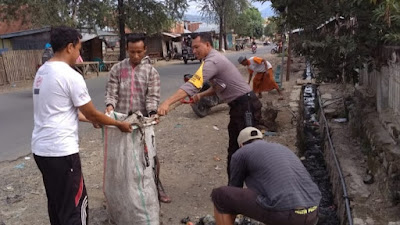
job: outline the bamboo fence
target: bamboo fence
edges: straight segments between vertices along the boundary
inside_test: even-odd
[[[44,50],[17,50],[15,51],[11,51],[3,52],[0,58],[0,85],[17,83],[22,81],[31,80],[33,79],[39,66],[41,65],[41,58]]]

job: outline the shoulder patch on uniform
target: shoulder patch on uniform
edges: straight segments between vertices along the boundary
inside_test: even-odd
[[[203,71],[204,61],[203,61],[200,66],[199,68],[193,76],[188,82],[189,82],[194,85],[197,89],[201,89],[203,85]]]

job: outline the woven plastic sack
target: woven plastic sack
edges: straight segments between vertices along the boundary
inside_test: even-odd
[[[103,189],[107,203],[107,210],[113,222],[119,225],[127,225],[131,224],[140,225],[159,225],[159,208],[158,193],[155,180],[156,170],[155,160],[156,152],[154,133],[154,125],[150,125],[139,129],[137,126],[132,133],[124,133],[115,127],[104,127],[104,166]],[[120,120],[127,118],[125,114],[112,113],[111,117]]]

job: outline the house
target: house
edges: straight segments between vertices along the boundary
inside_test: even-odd
[[[24,30],[28,30],[32,28],[32,24],[31,23],[27,21],[23,21],[22,17],[21,19],[16,20],[4,21],[0,21],[0,35],[13,33]],[[10,49],[12,49],[12,47],[11,43],[9,39],[1,39],[0,37],[0,52],[2,51],[6,51]]]
[[[167,57],[168,53],[168,51],[173,51],[175,47],[178,49],[178,53],[181,48],[180,41],[181,43],[181,34],[176,34],[167,32],[163,32],[161,33],[155,34],[147,38],[147,53],[150,57],[155,58],[163,58]]]
[[[90,61],[103,60],[103,50],[102,52],[103,46],[103,42],[99,37],[97,34],[82,33],[82,37],[81,41],[82,43],[81,56],[84,61]]]
[[[20,31],[9,33],[7,33],[0,35],[0,45],[1,49],[14,50],[33,50],[44,49],[45,44],[50,41],[50,33],[51,27],[45,27],[43,28],[33,29]]]

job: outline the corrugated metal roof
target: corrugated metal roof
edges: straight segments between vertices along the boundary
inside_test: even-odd
[[[214,32],[218,34],[219,32],[219,25],[215,24],[200,24],[199,28],[193,32],[197,32],[195,33],[200,32],[198,33],[202,32],[205,32],[216,31]]]
[[[162,32],[162,34],[173,38],[179,37],[182,35],[178,34],[175,34],[166,32]]]
[[[106,31],[102,31],[101,30],[97,31],[98,36],[118,36],[118,34],[116,33]]]
[[[97,37],[97,35],[95,34],[83,33],[81,34],[82,36],[81,42],[85,42],[93,39]]]
[[[0,35],[0,38],[3,39],[13,38],[14,37],[25,36],[33,34],[47,32],[51,30],[51,27],[45,27],[43,28],[35,29],[20,31],[6,34]]]

